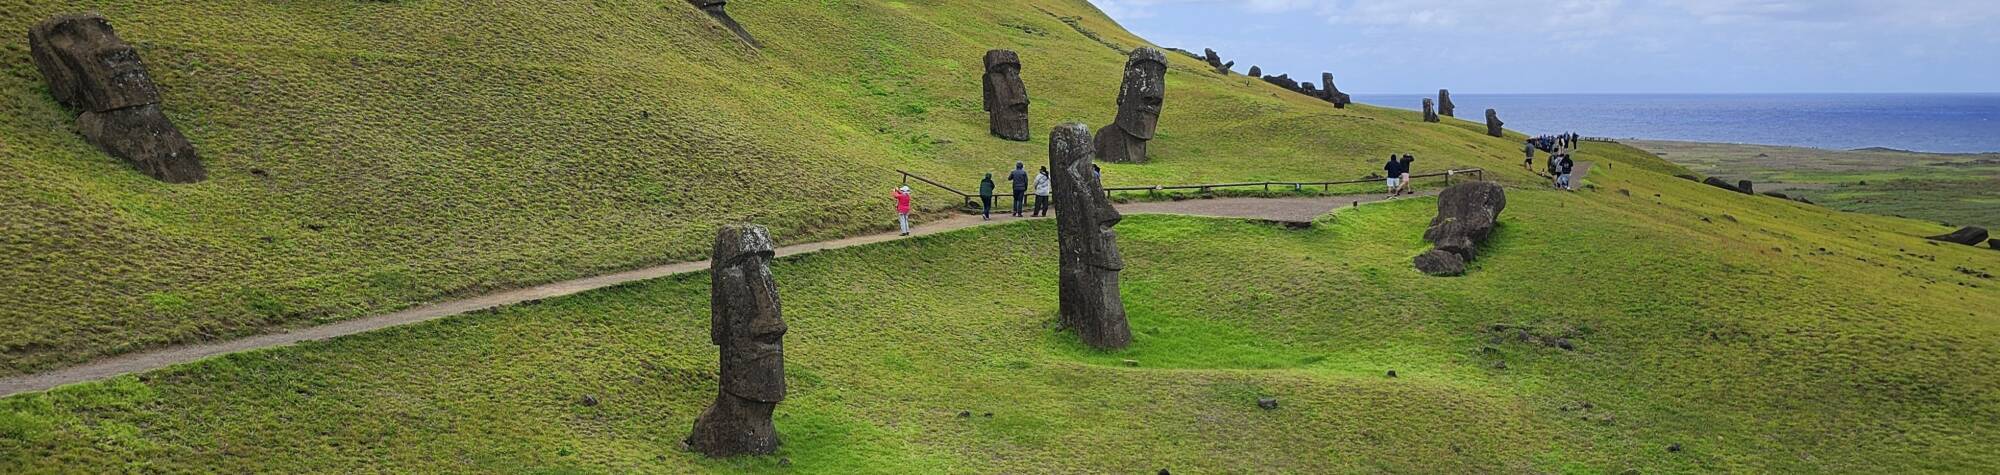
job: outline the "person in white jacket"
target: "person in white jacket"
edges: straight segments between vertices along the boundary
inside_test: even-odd
[[[1052,184],[1046,167],[1041,167],[1033,181],[1033,191],[1035,196],[1032,217],[1042,217],[1047,214],[1049,205],[1049,200],[1052,194]]]

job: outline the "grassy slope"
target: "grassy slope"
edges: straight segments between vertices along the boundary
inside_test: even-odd
[[[1088,5],[1074,0],[1019,1],[1006,8],[961,2],[761,1],[731,7],[768,47],[750,52],[689,6],[675,1],[260,2],[240,0],[161,2],[8,0],[0,4],[0,31],[20,31],[55,12],[102,10],[142,52],[165,95],[167,111],[200,148],[214,179],[194,186],[165,186],[148,181],[82,143],[29,64],[22,35],[5,35],[0,54],[0,198],[0,302],[0,374],[21,373],[160,344],[206,340],[397,309],[439,298],[700,256],[715,224],[754,218],[794,242],[885,228],[885,193],[902,167],[970,186],[980,172],[1045,161],[1046,142],[1015,143],[989,138],[979,106],[979,57],[991,46],[1022,51],[1038,132],[1064,120],[1108,123],[1124,56],[1079,32],[1085,30],[1123,48],[1141,43]],[[1361,106],[1342,111],[1240,76],[1221,78],[1177,54],[1154,165],[1109,167],[1112,185],[1239,179],[1345,179],[1367,174],[1382,153],[1415,151],[1426,169],[1487,164],[1508,150],[1464,127],[1428,126],[1408,120],[1412,113]],[[924,189],[932,210],[949,203]]]
[[[1603,143],[1591,149],[1613,164],[1592,172],[1598,192],[1513,191],[1501,231],[1467,278],[1428,279],[1409,267],[1434,200],[1412,199],[1341,212],[1312,230],[1296,231],[1226,220],[1138,216],[1119,227],[1128,265],[1124,290],[1137,335],[1134,347],[1112,355],[1091,352],[1049,326],[1056,310],[1051,222],[1008,225],[790,259],[776,266],[790,322],[788,376],[794,391],[778,413],[787,444],[779,456],[710,462],[674,448],[714,389],[714,351],[704,338],[706,278],[698,275],[654,281],[477,315],[279,350],[257,352],[0,401],[0,463],[34,471],[116,466],[203,471],[417,470],[444,462],[476,471],[680,471],[788,468],[808,473],[1226,471],[1565,472],[1783,472],[1982,471],[2000,464],[2000,320],[1975,310],[2000,306],[2000,287],[1952,268],[2000,269],[1992,251],[1929,244],[1907,235],[1929,225],[1736,195],[1645,170],[1670,167],[1636,150]],[[1572,336],[1576,351],[1563,351],[1487,331],[1495,323]],[[1281,410],[1261,412],[1253,401],[1278,396]],[[586,393],[604,402],[593,408],[575,402]]]
[[[1761,189],[1785,189],[1786,193],[1803,194],[1825,206],[1857,212],[1925,219],[1960,225],[1977,225],[2000,230],[2000,154],[1932,154],[1873,149],[1840,151],[1793,147],[1660,141],[1634,141],[1630,144],[1656,153],[1708,175],[1753,179]]]

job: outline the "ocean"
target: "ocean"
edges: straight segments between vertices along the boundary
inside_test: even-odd
[[[2000,94],[1527,94],[1489,95],[1456,93],[1452,95],[1458,117],[1481,123],[1486,108],[1495,108],[1507,128],[1533,135],[1572,132],[1589,137],[1632,138],[1797,146],[1842,150],[1876,147],[1927,152],[1950,153],[2000,152]],[[1356,95],[1355,102],[1416,110],[1427,95]]]

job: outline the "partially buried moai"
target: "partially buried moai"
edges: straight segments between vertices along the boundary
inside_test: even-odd
[[[1166,57],[1161,51],[1147,47],[1135,48],[1129,55],[1118,99],[1118,112],[1114,123],[1099,130],[1095,137],[1097,159],[1117,163],[1142,163],[1147,161],[1148,142],[1154,138],[1165,93]]]
[[[192,144],[161,111],[159,92],[136,50],[119,38],[106,18],[92,13],[57,16],[32,27],[28,38],[32,60],[58,102],[81,111],[76,124],[86,140],[155,179],[171,183],[194,183],[207,177]]]
[[[739,23],[730,16],[726,10],[727,0],[688,0],[690,4],[703,11],[747,44],[753,47],[761,47],[760,43]]]
[[[774,453],[780,442],[772,421],[773,410],[785,396],[783,338],[788,330],[782,316],[776,283],[769,268],[776,247],[762,226],[736,225],[722,227],[717,233],[711,263],[711,341],[720,348],[719,393],[714,403],[700,416],[686,442],[690,449],[712,457]]]
[[[1030,100],[1020,75],[1021,65],[1018,55],[1014,51],[996,49],[987,52],[984,59],[985,73],[983,79],[984,107],[989,113],[991,134],[1005,139],[1017,141],[1026,141],[1030,139],[1029,112]]]
[[[1074,329],[1085,344],[1100,349],[1118,349],[1129,345],[1131,337],[1121,296],[1119,279],[1124,263],[1117,247],[1114,228],[1123,217],[1112,205],[1103,189],[1092,157],[1094,149],[1089,129],[1084,124],[1068,123],[1056,127],[1050,134],[1050,165],[1056,210],[1060,254],[1059,313],[1063,326]]]
[[[1437,106],[1439,114],[1446,117],[1455,117],[1455,105],[1451,99],[1449,89],[1440,89]]]
[[[1486,109],[1486,122],[1488,134],[1493,137],[1504,137],[1504,123],[1498,118],[1496,109]]]
[[[1424,121],[1433,123],[1440,122],[1440,118],[1436,112],[1434,106],[1432,99],[1426,98],[1422,100],[1422,112]]]

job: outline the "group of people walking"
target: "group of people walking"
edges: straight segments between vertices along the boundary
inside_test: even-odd
[[[1411,172],[1415,158],[1409,154],[1404,154],[1399,157],[1395,154],[1391,154],[1384,166],[1384,171],[1387,178],[1386,182],[1390,196],[1393,196],[1410,193]]]
[[[1031,217],[1041,217],[1047,214],[1052,187],[1046,166],[1041,167],[1031,181],[1026,172],[1024,163],[1018,161],[1007,179],[1011,182],[1013,199],[1012,217],[1024,217],[1023,210],[1026,194],[1032,188],[1035,197]],[[980,183],[980,194],[982,205],[982,220],[990,220],[992,204],[994,199],[995,182],[991,173],[987,173]]]
[[[1525,157],[1524,168],[1532,171],[1536,150],[1546,151],[1549,155],[1546,167],[1546,174],[1551,178],[1555,188],[1565,190],[1574,191],[1571,177],[1575,164],[1570,154],[1580,144],[1580,136],[1573,133],[1546,135],[1528,139],[1525,143],[1523,150]]]
[[[1527,142],[1529,146],[1552,154],[1560,151],[1579,148],[1581,137],[1574,133],[1563,133],[1565,134],[1544,135],[1528,139]]]

